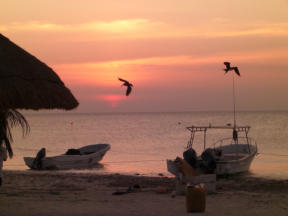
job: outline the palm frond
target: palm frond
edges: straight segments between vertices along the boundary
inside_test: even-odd
[[[25,118],[21,113],[14,109],[8,109],[10,110],[1,111],[0,114],[0,142],[4,142],[6,146],[10,159],[13,155],[13,152],[12,147],[10,142],[13,142],[13,138],[12,136],[11,129],[16,126],[21,126],[22,130],[22,134],[23,136],[27,135],[30,131],[30,127],[29,124]]]
[[[22,130],[22,133],[23,137],[28,134],[29,134],[30,130],[30,127],[28,122],[22,114],[16,110],[12,109],[9,109],[7,113],[7,117],[8,125],[9,125],[7,129],[9,130],[10,134],[11,135],[11,128],[12,128],[16,126],[21,126]],[[12,136],[10,136],[11,138],[10,140],[12,141]]]

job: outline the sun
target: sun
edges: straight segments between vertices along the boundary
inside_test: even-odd
[[[118,107],[119,103],[127,98],[126,97],[126,96],[115,94],[105,94],[101,95],[96,95],[96,97],[99,101],[100,100],[107,102],[111,108],[115,108]]]

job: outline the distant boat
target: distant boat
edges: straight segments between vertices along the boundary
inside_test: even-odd
[[[45,157],[45,149],[41,149],[38,153],[36,157],[24,157],[25,164],[30,168],[33,169],[45,170],[50,169],[57,169],[61,170],[70,169],[84,169],[96,167],[99,163],[98,162],[102,159],[105,154],[110,148],[110,144],[94,144],[86,146],[77,149],[69,149],[66,153],[57,156]]]
[[[248,171],[252,162],[254,158],[257,154],[257,144],[253,139],[248,137],[248,133],[250,129],[250,126],[210,126],[191,126],[186,128],[191,132],[191,136],[186,149],[191,151],[188,158],[186,158],[187,162],[192,161],[193,164],[189,163],[200,173],[214,173],[218,175],[227,175],[239,173]],[[220,139],[213,144],[208,146],[212,146],[207,149],[207,144],[206,135],[207,131],[212,129],[219,130],[229,130],[233,131],[232,136],[227,138]],[[203,140],[204,150],[201,156],[197,156],[195,151],[192,149],[196,132],[203,132],[204,136]],[[170,172],[176,175],[177,173],[177,169],[175,163],[171,160],[167,160],[167,167]],[[238,138],[238,133],[244,132],[244,136]]]

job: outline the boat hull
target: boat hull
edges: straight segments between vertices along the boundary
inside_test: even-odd
[[[41,169],[57,169],[61,170],[72,169],[84,169],[91,168],[99,166],[99,162],[110,148],[110,144],[94,144],[96,145],[91,145],[80,148],[80,152],[82,152],[89,151],[85,154],[77,155],[67,155],[65,154],[57,156],[50,157],[46,157],[42,159],[41,160]],[[25,164],[30,168],[32,169],[33,168],[33,164],[35,157],[24,157]]]
[[[247,145],[245,144],[241,145],[235,145],[220,147],[217,149],[222,149],[225,155],[227,156],[232,155],[236,156],[236,159],[225,159],[225,157],[222,159],[216,162],[216,168],[215,173],[218,175],[228,175],[246,172],[250,169],[250,166],[253,160],[257,153],[257,148],[254,146],[250,146],[249,145],[250,149],[247,149]],[[238,147],[235,152],[234,149],[235,147]]]
[[[231,175],[239,173],[247,172],[249,169],[252,162],[254,158],[257,154],[257,147],[255,146],[249,146],[248,148],[247,144],[238,144],[236,145],[230,145],[218,147],[217,149],[221,149],[223,152],[222,158],[216,161],[216,168],[214,172],[214,174],[221,176],[222,175]],[[170,160],[167,160],[167,167],[168,171],[176,176],[179,176],[179,169],[174,161]],[[200,173],[203,173],[203,171],[200,167],[196,167],[196,171]],[[201,158],[198,159],[199,163],[203,162]]]

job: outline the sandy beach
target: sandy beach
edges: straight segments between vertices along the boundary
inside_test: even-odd
[[[157,177],[137,176],[130,176],[118,174],[98,174],[43,171],[30,171],[4,171],[4,181],[0,191],[0,210],[1,216],[27,215],[31,216],[62,215],[97,215],[101,216],[110,215],[137,215],[141,216],[152,215],[162,216],[187,215],[185,207],[185,196],[181,196],[171,197],[172,192],[175,188],[174,179],[170,177],[161,176]],[[195,213],[192,215],[260,215],[262,216],[275,214],[278,216],[288,214],[288,180],[276,180],[257,178],[246,176],[235,176],[233,177],[217,179],[217,193],[207,195],[205,213]],[[136,189],[129,193],[121,195],[111,195],[117,191],[126,191],[128,186],[139,185],[141,190]]]

